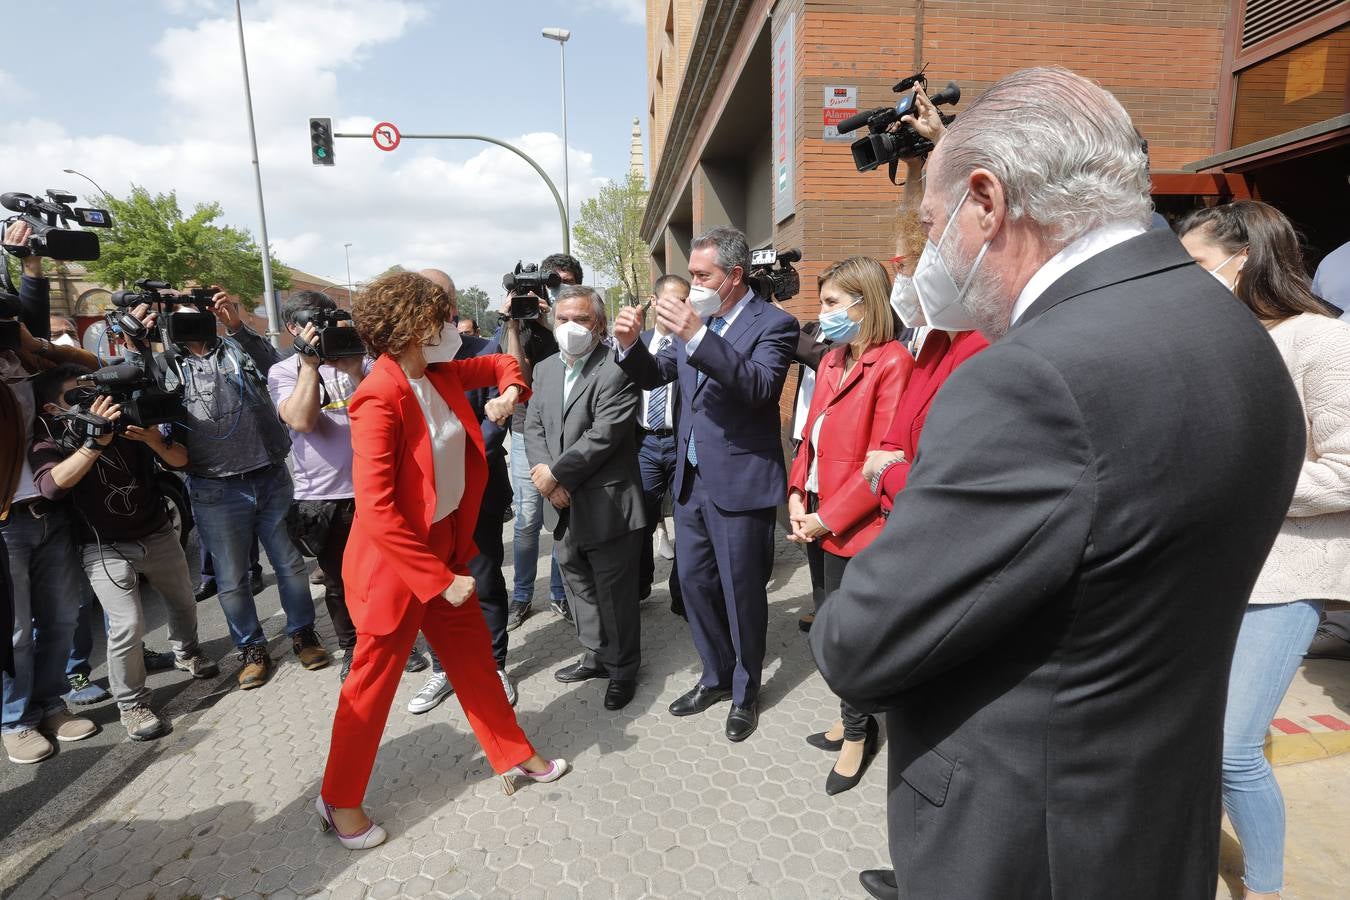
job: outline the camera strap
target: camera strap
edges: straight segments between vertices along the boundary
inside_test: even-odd
[[[896,180],[899,160],[897,157],[890,160],[888,167],[888,171],[890,182],[895,186],[899,186]]]

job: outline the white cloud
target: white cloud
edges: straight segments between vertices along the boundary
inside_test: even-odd
[[[315,167],[308,160],[307,117],[341,111],[339,84],[344,71],[398,38],[426,16],[420,4],[390,0],[277,0],[244,8],[247,46],[270,239],[278,256],[294,267],[343,283],[346,277],[343,243],[351,241],[352,277],[360,282],[396,263],[412,268],[434,266],[450,271],[460,286],[477,284],[495,295],[502,275],[521,257],[534,261],[561,248],[561,225],[552,195],[526,163],[506,150],[486,145],[466,158],[462,144],[407,141],[393,153],[380,152],[368,141],[338,139],[335,167]],[[79,134],[77,120],[65,125],[41,118],[15,125],[25,142],[0,144],[0,171],[22,174],[6,189],[27,190],[63,185],[84,194],[86,186],[61,168],[79,169],[119,196],[134,182],[156,192],[176,189],[185,209],[199,202],[220,201],[227,222],[259,234],[233,15],[224,13],[165,31],[153,51],[163,70],[158,82],[165,103],[152,116],[164,129],[160,140],[147,140],[129,129],[125,134]],[[548,173],[561,173],[562,142],[555,133],[501,136],[531,154]],[[574,212],[597,180],[591,155],[572,147],[569,157]],[[350,114],[335,119],[336,130],[369,133],[376,119]]]
[[[581,0],[580,6],[584,8],[596,8],[617,13],[622,20],[631,24],[645,25],[646,19],[646,7],[645,0]]]

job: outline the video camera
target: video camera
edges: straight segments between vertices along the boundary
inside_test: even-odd
[[[318,331],[313,345],[296,337],[292,343],[297,352],[309,356],[316,356],[323,361],[342,358],[363,357],[368,352],[354,326],[351,312],[341,309],[306,308],[296,312],[292,321],[302,329],[312,323]]]
[[[54,417],[64,425],[64,432],[52,435],[62,450],[72,453],[84,446],[90,441],[117,432],[116,423],[106,418],[92,414],[88,408],[96,394],[88,388],[80,387],[66,392],[64,399],[71,408],[61,412]]]
[[[21,305],[19,297],[12,293],[0,289],[0,351],[8,350],[13,351],[18,350],[21,346],[19,317],[21,313]]]
[[[32,233],[24,245],[3,245],[6,252],[18,257],[41,256],[64,261],[85,261],[98,259],[100,255],[99,242],[95,234],[69,227],[74,224],[87,228],[112,228],[112,217],[107,210],[69,206],[77,199],[75,194],[55,189],[47,189],[45,199],[24,193],[9,192],[0,195],[0,205],[19,214],[3,221],[6,228],[11,222],[22,220],[30,226]]]
[[[160,383],[165,379],[156,375],[158,364],[150,353],[142,353],[140,363],[120,363],[102,368],[79,379],[81,387],[67,392],[66,401],[93,419],[99,418],[88,413],[88,407],[95,396],[107,396],[121,408],[121,416],[117,422],[108,424],[120,433],[128,425],[146,428],[164,423],[178,421],[183,412],[178,391],[164,390]]]
[[[927,88],[927,76],[922,71],[903,79],[892,87],[893,92],[905,94],[894,107],[881,107],[861,112],[839,123],[837,127],[840,134],[846,134],[866,125],[869,133],[849,145],[858,172],[870,171],[884,164],[889,165],[890,180],[894,183],[898,160],[926,156],[933,150],[933,143],[919,134],[912,125],[903,124],[897,133],[888,133],[887,129],[904,117],[917,114],[912,88],[917,84]],[[950,80],[943,90],[928,97],[935,106],[957,104],[962,92],[956,82]],[[944,126],[953,121],[956,116],[938,111]]]
[[[751,258],[751,268],[746,278],[754,285],[757,293],[783,303],[800,292],[800,275],[791,264],[801,260],[801,253],[798,249],[776,251],[772,246],[752,251]]]
[[[538,319],[540,315],[539,301],[551,302],[550,292],[558,290],[562,284],[560,276],[554,271],[541,272],[536,264],[523,264],[518,261],[513,272],[506,274],[503,278],[503,287],[510,293],[509,317],[518,320],[529,320]]]
[[[121,290],[113,292],[112,301],[115,308],[106,315],[109,328],[133,341],[158,342],[168,345],[191,342],[208,342],[216,337],[217,319],[211,311],[216,291],[210,288],[195,288],[169,297],[164,293],[173,289],[168,283],[142,278],[135,282],[136,290]],[[158,313],[157,320],[166,326],[148,328],[130,312],[140,304],[148,304]],[[171,308],[180,305],[196,306],[198,312],[180,312]]]

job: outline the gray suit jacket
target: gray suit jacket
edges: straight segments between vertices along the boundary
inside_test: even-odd
[[[572,539],[582,546],[596,545],[645,526],[646,520],[636,446],[635,423],[640,397],[639,389],[627,378],[606,347],[600,346],[590,355],[564,407],[562,393],[565,369],[559,354],[547,358],[534,368],[533,389],[525,425],[526,454],[530,467],[542,463],[550,467],[556,479],[571,494],[571,506],[561,512],[543,500],[545,523],[558,539],[570,531]]]

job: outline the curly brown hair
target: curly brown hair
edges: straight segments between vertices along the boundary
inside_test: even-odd
[[[386,354],[396,358],[412,346],[426,342],[438,335],[443,325],[453,319],[456,310],[454,302],[442,288],[417,273],[399,272],[382,276],[369,283],[353,302],[353,316],[356,328],[371,356]]]
[[[904,208],[899,211],[894,234],[894,244],[904,243],[906,251],[906,270],[912,272],[927,241],[927,233],[920,221],[919,212],[915,209]]]

